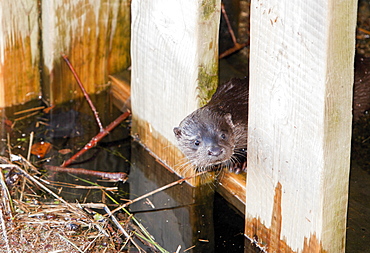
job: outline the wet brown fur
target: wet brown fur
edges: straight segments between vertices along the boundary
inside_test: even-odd
[[[208,170],[222,165],[234,170],[236,164],[245,162],[247,143],[248,97],[248,79],[238,79],[234,78],[218,87],[208,104],[203,107],[198,109],[189,115],[180,123],[179,127],[174,128],[174,132],[177,139],[179,148],[189,160],[189,162],[196,166],[200,170]]]

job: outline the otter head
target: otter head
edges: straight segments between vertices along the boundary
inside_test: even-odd
[[[179,127],[174,127],[174,132],[177,139],[179,148],[190,161],[197,167],[201,169],[211,166],[220,164],[229,160],[234,153],[235,141],[233,130],[234,130],[234,126],[231,115],[230,113],[224,114],[215,113],[206,108],[200,108],[188,116],[180,123]]]

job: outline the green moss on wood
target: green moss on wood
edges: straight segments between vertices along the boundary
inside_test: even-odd
[[[215,6],[218,1],[214,0],[203,0],[201,6],[202,6],[201,11],[202,9],[202,14],[201,18],[204,20],[207,20],[212,17],[212,16],[216,10]]]
[[[205,67],[200,65],[198,73],[198,80],[199,84],[198,87],[199,107],[203,106],[208,102],[215,91],[217,87],[218,83],[218,64],[216,63],[211,66],[210,70],[207,71]]]

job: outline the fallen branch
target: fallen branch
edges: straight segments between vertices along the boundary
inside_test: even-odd
[[[234,46],[219,55],[219,59],[221,59],[243,48],[247,45],[249,44],[247,43],[238,43],[237,41],[231,25],[226,11],[224,7],[224,5],[222,2],[221,6],[221,10],[225,20],[231,37],[234,44]]]
[[[19,167],[18,165],[9,163],[10,164],[0,164],[0,168],[6,168],[13,167],[16,169],[27,178],[39,187],[51,195],[70,208],[75,211],[81,212],[81,211],[72,206],[62,198],[56,194],[48,188],[41,183],[33,176],[29,174],[24,170]]]
[[[46,165],[45,164],[44,168],[50,171],[60,172],[64,172],[73,174],[86,175],[100,177],[104,179],[107,179],[117,181],[121,181],[125,182],[126,181],[128,177],[127,173],[121,172],[105,172],[101,171],[89,170],[81,168],[69,168],[56,166]]]
[[[91,139],[89,143],[86,144],[83,148],[70,158],[61,165],[61,167],[65,167],[69,165],[75,160],[88,150],[92,148],[103,138],[113,129],[124,120],[131,114],[130,111],[127,111],[124,113],[115,120],[110,124],[102,131],[97,135]]]
[[[74,76],[86,99],[88,103],[92,110],[96,120],[101,132],[105,130],[104,129],[103,127],[97,111],[89,96],[84,87],[79,77],[74,68],[70,62],[68,58],[65,54],[63,54],[61,55],[67,64]]]
[[[90,106],[92,110],[100,130],[99,134],[92,138],[89,143],[85,145],[82,149],[69,159],[60,166],[65,167],[69,165],[80,156],[88,150],[93,147],[104,137],[109,134],[109,132],[125,119],[130,115],[130,111],[128,110],[114,121],[106,128],[103,127],[97,111],[94,105],[84,87],[79,77],[74,68],[65,54],[62,54],[63,59],[64,59],[74,76],[86,99]]]
[[[202,171],[192,176],[186,177],[166,185],[150,192],[139,197],[133,200],[131,200],[113,210],[112,213],[112,214],[120,210],[121,209],[126,207],[131,204],[148,197],[158,192],[162,191],[171,187],[175,185],[180,184],[183,182],[192,178],[194,178],[205,173],[207,173],[207,171]]]

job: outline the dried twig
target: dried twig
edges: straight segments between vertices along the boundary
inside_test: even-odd
[[[126,207],[131,204],[148,197],[158,192],[162,191],[171,187],[175,185],[180,184],[185,181],[203,174],[208,172],[206,171],[202,171],[192,176],[186,177],[166,185],[150,192],[139,197],[133,200],[131,200],[113,210],[112,213],[114,213],[121,209]]]
[[[0,180],[1,192],[0,194],[3,204],[2,206],[7,210],[4,210],[6,213],[10,215],[10,217],[14,217],[12,215],[14,211],[14,209],[12,199],[8,188],[5,181],[2,171],[0,169]],[[7,168],[11,168],[8,166],[4,167]]]
[[[40,188],[50,194],[64,204],[57,204],[53,203],[49,204],[40,204],[37,199],[41,196],[34,196],[34,202],[24,202],[15,200],[18,209],[25,213],[19,212],[11,224],[15,224],[16,227],[10,229],[5,226],[6,222],[3,217],[3,210],[0,209],[0,227],[3,231],[1,235],[3,240],[4,250],[8,249],[9,253],[14,247],[14,242],[19,249],[24,246],[20,243],[16,243],[11,239],[20,232],[21,240],[28,239],[32,239],[31,246],[39,249],[41,240],[45,240],[45,237],[58,242],[64,245],[64,241],[68,243],[63,247],[72,247],[80,252],[85,252],[96,247],[96,240],[103,236],[108,238],[113,242],[112,236],[116,236],[117,230],[121,232],[133,246],[137,248],[138,252],[145,252],[137,243],[138,235],[124,228],[104,204],[81,204],[67,203],[61,198],[42,184],[37,177],[28,174],[25,168],[29,168],[37,171],[33,166],[18,156],[16,156],[16,160],[22,165],[13,164],[6,158],[0,156],[0,161],[7,164],[0,164],[0,168],[13,168],[27,179],[31,181],[34,187]],[[92,213],[86,213],[89,209],[84,207],[101,209],[103,208],[110,217],[109,218],[117,227],[113,230],[105,227],[108,223],[108,218],[98,222],[89,217]],[[77,241],[72,237],[68,236],[71,234],[67,225],[74,225],[78,227],[78,231],[85,231],[84,228],[94,226],[93,234],[87,231],[90,237],[81,238]],[[148,241],[162,252],[167,252],[160,247],[157,243],[150,241],[151,237],[144,229],[143,233]],[[30,227],[36,227],[33,231],[32,236],[24,234],[24,230]],[[83,247],[77,243],[82,240],[82,241],[90,242]],[[105,249],[119,246],[119,244],[114,243]],[[59,232],[66,228],[65,234],[56,232],[56,226]],[[135,217],[127,218],[127,223],[131,219]],[[57,245],[54,252],[58,252]],[[45,227],[47,227],[48,232],[45,232]],[[47,217],[52,215],[52,219]],[[4,205],[0,205],[1,209]],[[94,237],[94,241],[90,239]],[[12,249],[9,248],[12,244]]]
[[[16,118],[14,121],[13,125],[16,123],[14,122],[21,121],[22,120],[36,115],[40,113],[38,112],[33,112],[33,113],[20,117],[21,118]]]
[[[80,252],[82,253],[85,251],[83,251],[73,243],[65,237],[58,233],[57,235],[64,241],[71,245],[71,246]]]
[[[30,138],[28,151],[27,156],[27,160],[31,160],[30,159],[32,148],[34,136],[34,132],[32,131],[30,134]]]
[[[359,27],[357,29],[362,32],[370,35],[370,31],[367,30]]]
[[[101,132],[105,130],[104,129],[103,127],[97,111],[89,96],[84,87],[78,75],[70,62],[68,58],[65,54],[62,54],[63,59],[64,59],[74,76],[76,80],[86,99],[89,104],[89,105],[92,110],[96,120]]]
[[[85,145],[82,149],[69,159],[61,165],[63,166],[61,167],[65,167],[69,165],[76,159],[88,150],[93,147],[103,138],[107,135],[108,135],[110,131],[130,115],[130,111],[128,110],[109,125],[105,128],[103,126],[100,119],[97,111],[94,105],[84,87],[79,77],[74,68],[65,54],[62,54],[63,59],[64,59],[74,76],[86,99],[93,112],[94,115],[100,130],[99,134],[92,138],[89,143]]]
[[[7,251],[8,252],[10,253],[11,252],[9,244],[8,236],[7,235],[7,231],[4,218],[3,216],[3,212],[2,205],[0,205],[0,213],[1,225],[3,233],[3,238],[5,242]]]
[[[17,115],[30,112],[37,111],[41,110],[45,108],[45,106],[38,106],[40,107],[36,107],[20,111],[14,113],[14,115]]]
[[[142,251],[141,250],[140,246],[136,244],[136,243],[126,230],[123,228],[116,218],[111,212],[107,206],[105,205],[104,204],[104,209],[108,215],[109,215],[111,219],[120,231],[125,235],[127,239],[129,239],[134,246],[140,251]]]
[[[231,25],[223,3],[221,5],[221,10],[225,20],[231,37],[234,44],[234,47],[231,48],[227,50],[219,55],[219,59],[221,59],[241,49],[247,45],[249,44],[247,43],[238,43],[237,41]]]
[[[51,171],[60,172],[64,172],[74,174],[86,175],[100,177],[104,179],[107,179],[117,181],[121,181],[125,182],[128,178],[127,173],[121,172],[105,172],[101,171],[89,170],[81,168],[69,168],[56,166],[46,165],[45,164],[44,168]]]
[[[27,169],[28,168],[32,171],[36,173],[39,173],[38,169],[25,158],[22,155],[18,154],[19,155],[15,155],[22,161],[22,163],[27,165]]]
[[[78,209],[74,207],[67,202],[62,198],[49,189],[41,183],[33,176],[29,174],[24,170],[19,167],[18,165],[12,164],[0,164],[0,166],[1,168],[6,167],[13,167],[17,169],[20,172],[27,178],[37,185],[38,186],[63,203],[73,210],[78,212],[82,214],[82,212]]]
[[[107,135],[108,135],[111,130],[113,129],[130,115],[130,111],[127,111],[124,113],[115,120],[104,129],[104,131],[102,131],[97,135],[91,139],[89,143],[87,144],[79,151],[69,159],[60,166],[65,167],[69,165],[80,156],[88,150],[95,146],[99,141]]]

